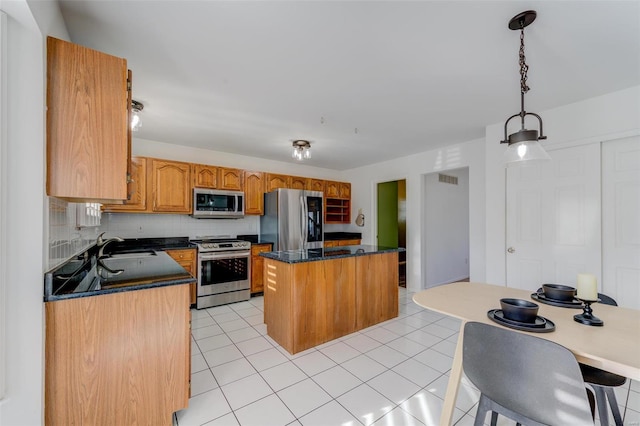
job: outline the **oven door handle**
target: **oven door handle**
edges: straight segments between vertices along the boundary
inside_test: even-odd
[[[227,259],[232,258],[245,257],[249,258],[252,252],[248,251],[236,251],[219,253],[203,253],[199,255],[200,260],[204,260]]]

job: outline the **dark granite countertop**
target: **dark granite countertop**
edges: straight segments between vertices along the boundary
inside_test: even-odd
[[[350,257],[371,255],[384,253],[399,252],[405,251],[405,248],[395,248],[379,246],[365,245],[354,245],[352,246],[345,246],[317,249],[265,252],[259,255],[263,257],[280,261],[287,263],[296,263],[325,260]]]
[[[151,240],[136,245],[129,240],[122,242],[111,242],[105,249],[105,256],[98,259],[98,250],[95,246],[44,275],[44,302],[152,288],[171,285],[188,284],[197,281],[189,273],[161,249],[180,248],[196,248],[188,242],[169,241],[155,247]],[[110,247],[112,243],[116,247]]]
[[[125,239],[123,242],[115,241],[110,242],[105,248],[104,253],[128,253],[151,250],[185,249],[192,248],[197,248],[196,244],[190,242],[188,237],[165,237],[161,238],[141,238]]]

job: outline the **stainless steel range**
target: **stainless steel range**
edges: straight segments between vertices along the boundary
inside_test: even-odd
[[[228,238],[203,237],[190,240],[198,245],[198,256],[197,297],[196,308],[201,309],[250,299],[251,269],[251,242]]]

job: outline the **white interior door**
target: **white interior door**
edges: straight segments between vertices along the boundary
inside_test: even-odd
[[[603,221],[603,269],[602,292],[614,298],[619,305],[640,310],[640,136],[602,143],[603,187],[602,207]]]
[[[507,286],[534,291],[544,283],[556,283],[576,286],[577,273],[590,273],[601,277],[600,152],[599,143],[550,151],[551,161],[534,165],[515,166],[507,169],[507,193],[506,268]]]

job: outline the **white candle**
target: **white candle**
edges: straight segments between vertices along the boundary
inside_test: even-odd
[[[591,274],[582,273],[577,275],[577,298],[584,300],[592,300],[594,301],[598,299],[597,292],[597,280],[595,275]]]

